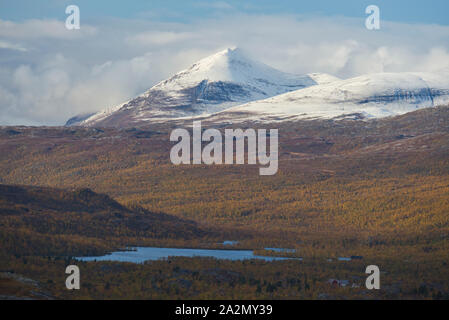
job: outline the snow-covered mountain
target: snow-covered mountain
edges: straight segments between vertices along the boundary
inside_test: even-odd
[[[81,117],[69,119],[68,125],[96,126],[127,126],[148,121],[156,121],[211,114],[252,101],[264,99],[288,92],[319,84],[326,84],[339,79],[325,74],[296,75],[285,73],[250,59],[237,48],[232,48],[217,53],[201,60],[187,69],[176,74],[172,77],[159,83],[138,97],[120,105],[100,111],[86,118]]]
[[[417,109],[441,105],[449,103],[449,70],[433,73],[386,73],[370,74],[344,80],[325,74],[294,75],[279,71],[259,62],[254,61],[245,56],[240,49],[235,48],[222,51],[203,59],[168,79],[159,83],[138,97],[127,102],[91,115],[78,116],[68,120],[67,125],[95,126],[133,126],[158,121],[167,121],[201,116],[213,121],[221,121],[225,120],[233,122],[250,120],[263,121],[275,121],[322,118],[326,119],[357,118],[376,118],[403,114]]]
[[[339,80],[298,90],[270,98],[252,102],[231,108],[214,115],[211,119],[216,121],[227,119],[233,121],[244,121],[248,120],[265,121],[277,121],[297,119],[361,117],[366,118],[377,118],[398,115],[413,111],[417,109],[441,105],[449,103],[449,71],[443,71],[436,73],[382,73],[365,75],[345,80]]]

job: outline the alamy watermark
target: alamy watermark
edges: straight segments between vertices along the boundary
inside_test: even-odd
[[[188,130],[179,128],[172,131],[170,137],[170,141],[179,142],[171,148],[170,155],[171,162],[176,165],[183,164],[205,164],[209,165],[214,164],[245,164],[245,153],[247,154],[247,164],[259,164],[267,167],[259,168],[259,175],[273,175],[277,173],[278,169],[278,129],[270,129],[268,135],[269,139],[269,154],[267,147],[267,129],[261,129],[255,130],[250,128],[245,130],[239,129],[224,129],[224,140],[221,132],[216,129],[209,129],[202,131],[201,125],[201,121],[193,121],[193,135],[192,140]],[[202,142],[209,142],[209,143],[202,148]],[[224,141],[224,162],[223,159],[223,139]],[[245,151],[245,142],[246,140],[247,150]],[[234,141],[235,143],[235,154],[234,151]]]
[[[77,265],[68,265],[65,271],[66,274],[70,274],[66,279],[65,285],[68,290],[79,290],[80,288],[80,271]]]
[[[66,29],[71,30],[79,30],[80,28],[80,11],[78,6],[76,5],[70,5],[66,7],[65,13],[69,15],[66,19],[65,23]]]
[[[380,28],[380,10],[378,6],[374,5],[368,5],[370,6],[366,7],[365,13],[369,15],[366,19],[365,21],[365,25],[368,30],[379,30]]]
[[[378,266],[374,265],[370,265],[366,267],[366,271],[365,272],[366,274],[370,274],[367,278],[365,284],[367,289],[371,290],[374,289],[379,290],[380,288],[380,270]]]

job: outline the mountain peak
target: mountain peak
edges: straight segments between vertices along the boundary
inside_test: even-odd
[[[240,54],[242,53],[242,49],[239,49],[241,48],[234,46],[232,46],[225,49],[214,54],[212,55],[222,55],[231,56],[236,54]]]
[[[255,100],[264,99],[284,93],[314,85],[318,83],[318,76],[296,75],[283,72],[250,58],[240,49],[236,47],[230,47],[202,59],[192,65],[188,68],[157,84],[140,96],[124,104],[102,111],[84,120],[79,124],[90,126],[96,125],[109,126],[134,126],[138,123],[144,123],[150,120],[155,121],[159,119],[166,120],[170,118],[176,118],[211,114],[238,105]]]
[[[224,57],[227,58],[234,58],[245,57],[243,50],[235,46],[233,46],[217,52],[207,57],[202,59],[203,60],[204,60],[215,57],[216,58]]]
[[[240,48],[234,47],[230,47],[202,59],[192,65],[187,69],[176,74],[173,78],[179,79],[180,77],[190,82],[195,81],[207,80],[210,81],[229,81],[246,82],[251,75],[260,76],[263,72],[262,77],[266,72],[275,73],[281,73],[281,72],[256,61],[251,60]]]

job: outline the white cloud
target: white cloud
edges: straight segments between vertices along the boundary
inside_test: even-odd
[[[184,32],[162,31],[147,31],[131,36],[126,39],[127,43],[132,45],[151,46],[158,46],[170,44],[192,39],[196,37],[196,35],[192,33]]]
[[[13,122],[14,117],[23,121],[23,117],[27,119],[26,124],[46,124],[55,125],[62,124],[70,117],[79,113],[86,113],[107,106],[111,106],[130,98],[134,95],[146,89],[148,83],[152,81],[153,74],[159,67],[152,65],[151,54],[144,55],[127,60],[118,60],[100,65],[95,65],[90,68],[80,65],[76,61],[70,60],[60,54],[48,57],[37,66],[33,67],[29,65],[20,65],[11,72],[11,78],[8,84],[0,85],[0,112],[2,120],[9,119],[8,123]]]
[[[28,49],[18,44],[12,43],[5,41],[0,40],[0,49],[8,49],[13,50],[20,51],[24,52],[29,50]]]
[[[380,31],[369,31],[364,28],[364,19],[282,16],[243,15],[233,12],[213,19],[200,20],[186,24],[157,22],[144,20],[109,19],[98,21],[93,25],[82,24],[79,31],[67,31],[64,26],[64,21],[44,20],[31,20],[19,23],[0,20],[0,49],[0,124],[63,124],[69,117],[79,113],[91,112],[123,102],[203,57],[230,46],[240,46],[255,58],[284,71],[298,73],[325,72],[344,78],[372,72],[431,71],[449,67],[449,27],[441,26],[399,24],[384,21]]]
[[[63,39],[72,38],[79,38],[79,37],[95,35],[96,29],[92,26],[83,24],[81,29],[76,31],[66,29],[64,21],[52,20],[40,20],[36,19],[28,20],[22,23],[17,23],[0,19],[0,37],[5,37],[17,39],[26,39],[49,38]]]

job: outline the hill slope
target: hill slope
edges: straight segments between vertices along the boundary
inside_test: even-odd
[[[162,239],[166,238],[177,239],[185,239],[204,236],[205,232],[199,229],[194,222],[161,213],[154,213],[137,207],[132,209],[123,206],[106,195],[96,193],[88,189],[78,189],[70,191],[54,188],[30,186],[0,185],[0,235],[2,246],[0,250],[16,254],[69,255],[77,253],[85,254],[91,250],[100,251],[111,246],[121,245],[122,246],[131,245],[140,239]],[[44,242],[46,246],[38,246]]]

